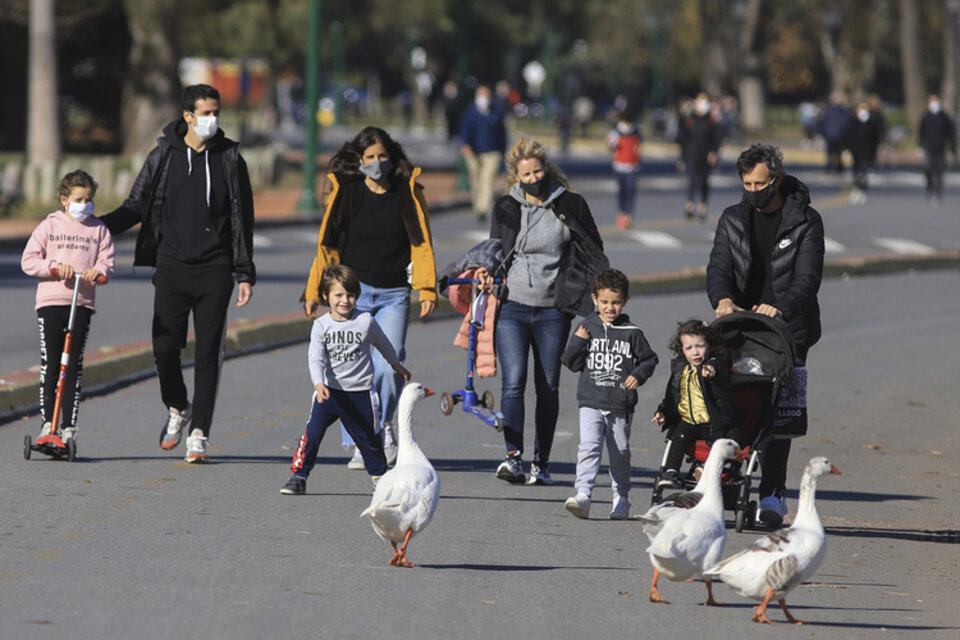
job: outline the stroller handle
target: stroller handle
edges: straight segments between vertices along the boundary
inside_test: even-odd
[[[95,282],[98,284],[103,284],[107,283],[108,279],[106,276],[101,274],[96,278]],[[50,275],[56,277],[58,274],[58,269],[54,267],[50,269]]]

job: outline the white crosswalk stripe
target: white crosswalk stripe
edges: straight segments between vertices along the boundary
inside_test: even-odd
[[[835,254],[842,253],[846,252],[847,248],[845,245],[837,241],[827,237],[824,237],[825,252],[829,254]]]
[[[253,239],[253,246],[256,248],[268,248],[273,246],[273,240],[269,237],[264,235],[258,234],[254,234]]]
[[[936,252],[935,248],[925,244],[912,240],[900,238],[873,238],[873,243],[894,253],[902,255],[929,255]]]
[[[629,231],[629,235],[635,239],[639,243],[647,247],[654,248],[678,248],[682,246],[682,242],[677,238],[667,233],[656,231],[638,231]]]
[[[472,240],[476,242],[479,242],[486,239],[490,237],[489,231],[477,230],[468,230],[460,233],[460,238],[468,240]]]

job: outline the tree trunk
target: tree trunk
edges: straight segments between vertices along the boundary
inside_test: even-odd
[[[744,131],[749,134],[763,131],[766,125],[765,116],[765,96],[760,57],[755,50],[760,18],[761,0],[748,0],[740,32],[740,55],[742,63],[738,85],[741,120]]]
[[[949,0],[947,4],[947,20],[944,26],[945,35],[944,40],[944,69],[941,87],[941,99],[949,112],[956,117],[960,103],[960,2]]]
[[[124,0],[132,42],[129,58],[129,67],[124,80],[121,123],[124,137],[124,155],[144,152],[152,148],[164,125],[180,115],[179,102],[180,83],[178,74],[179,50],[179,17],[184,8],[175,0],[158,0],[154,2],[143,2],[139,0]]]
[[[716,98],[734,86],[732,70],[738,65],[737,57],[738,50],[735,45],[736,39],[733,33],[735,19],[733,17],[727,3],[721,0],[701,0],[700,10],[704,53],[703,78],[700,85],[711,97]]]
[[[900,12],[900,28],[901,62],[908,122],[911,127],[916,127],[926,104],[919,40],[919,5],[913,0],[900,0],[899,4]]]
[[[29,38],[29,66],[27,124],[27,162],[29,167],[38,167],[45,164],[58,165],[60,158],[60,135],[58,115],[58,91],[55,34],[55,19],[54,0],[30,0]]]

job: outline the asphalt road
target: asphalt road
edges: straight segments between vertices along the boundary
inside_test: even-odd
[[[503,450],[502,437],[464,413],[442,416],[434,397],[420,403],[415,416],[416,436],[442,477],[441,501],[433,523],[408,549],[417,569],[388,568],[389,548],[358,515],[369,502],[370,482],[365,473],[348,470],[334,433],[327,436],[305,497],[279,495],[311,398],[304,345],[227,361],[211,441],[212,463],[193,467],[156,446],[163,411],[155,378],[86,401],[81,408],[78,462],[21,459],[23,435],[36,431],[36,418],[0,426],[0,450],[7,452],[0,478],[0,638],[230,638],[611,638],[760,638],[776,633],[822,638],[956,638],[960,632],[960,532],[955,331],[960,322],[956,272],[825,281],[822,291],[824,338],[809,355],[811,434],[795,442],[789,473],[791,509],[801,468],[813,455],[827,455],[845,474],[822,480],[817,502],[828,532],[828,555],[818,574],[788,598],[793,613],[810,626],[772,629],[750,623],[751,604],[722,585],[715,592],[728,608],[705,609],[702,583],[660,583],[669,606],[647,602],[652,569],[643,551],[647,543],[636,522],[609,522],[609,481],[601,476],[590,521],[575,520],[561,505],[572,492],[577,435],[574,375],[564,374],[561,415],[552,463],[555,487],[511,486],[492,477]],[[439,392],[461,386],[464,354],[450,345],[457,326],[453,319],[411,326],[408,365],[416,378]],[[633,430],[634,514],[645,507],[663,442],[648,422],[668,374],[664,365],[643,389]],[[626,308],[665,361],[665,344],[676,320],[710,312],[702,293],[634,297]],[[748,545],[757,532],[735,533],[730,525],[727,554]]]

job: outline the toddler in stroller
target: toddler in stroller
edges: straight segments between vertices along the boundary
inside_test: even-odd
[[[665,489],[695,490],[701,468],[709,452],[709,442],[724,436],[736,440],[747,454],[746,462],[730,462],[722,475],[725,507],[736,512],[736,531],[742,531],[744,524],[752,528],[756,517],[756,503],[750,499],[751,474],[756,471],[763,447],[773,435],[773,416],[780,390],[793,373],[793,342],[784,321],[748,311],[723,316],[708,326],[697,320],[680,323],[670,348],[678,354],[671,366],[671,375],[665,398],[653,420],[663,425],[668,434],[668,441],[654,485],[652,503],[660,503]],[[685,474],[679,471],[684,454],[691,463]]]

